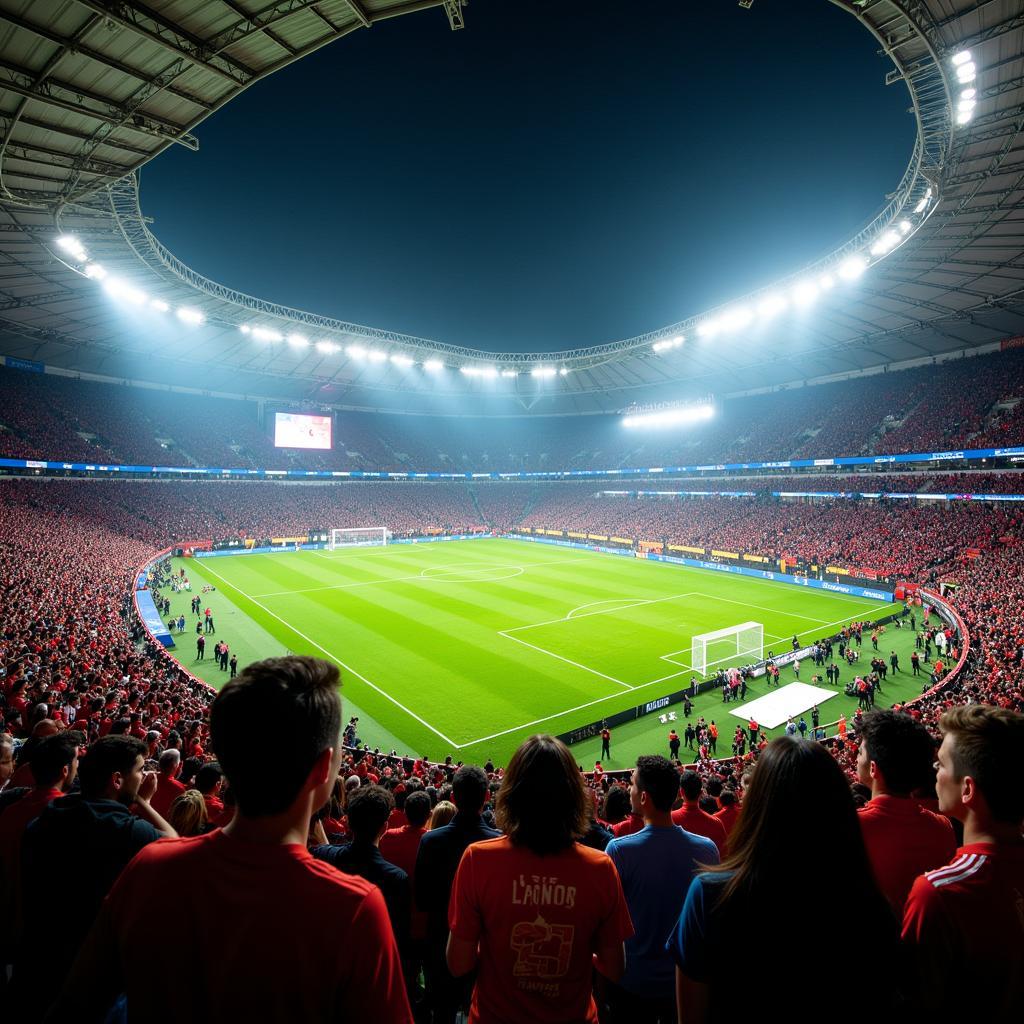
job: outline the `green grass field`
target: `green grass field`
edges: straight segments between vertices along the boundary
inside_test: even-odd
[[[891,604],[703,570],[512,540],[489,539],[347,550],[252,555],[174,562],[187,571],[196,593],[205,582],[217,590],[203,597],[214,613],[218,639],[226,639],[241,663],[289,651],[327,658],[341,666],[346,714],[360,714],[360,737],[374,745],[440,758],[449,753],[463,761],[506,760],[522,739],[534,731],[563,732],[684,687],[690,679],[691,636],[752,620],[763,623],[766,646],[784,652],[793,633],[808,641],[835,631],[850,620],[878,617],[892,610]],[[664,729],[653,714],[617,731],[610,766],[624,767],[642,750],[662,749]],[[227,677],[209,660],[196,662],[192,619],[175,652],[186,667],[217,686]],[[909,668],[909,631],[890,631],[885,641]],[[886,687],[886,703],[920,692],[905,672],[906,684]],[[727,716],[717,693],[699,697],[697,708]],[[575,746],[581,764],[596,758],[597,740]],[[172,612],[187,611],[191,594],[172,595]],[[854,702],[835,697],[828,708],[850,712]],[[758,681],[747,700],[765,692]]]

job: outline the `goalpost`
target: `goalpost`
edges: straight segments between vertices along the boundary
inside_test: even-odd
[[[328,549],[333,551],[339,548],[352,547],[384,546],[388,543],[391,535],[386,527],[366,527],[362,528],[337,528],[331,529],[328,545]]]
[[[756,662],[763,659],[763,624],[756,622],[747,622],[742,624],[698,635],[693,636],[691,648],[691,668],[702,675],[707,673],[709,668],[727,662],[735,664]]]

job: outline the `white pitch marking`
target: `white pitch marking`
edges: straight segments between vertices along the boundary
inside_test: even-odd
[[[229,587],[241,594],[303,639],[341,667],[362,681],[432,732],[445,742],[456,748],[461,747],[440,731],[357,671],[293,626],[280,616],[273,612],[260,602],[207,566],[202,569],[209,572]]]
[[[569,615],[558,618],[511,628],[503,632],[512,632],[530,629],[553,624],[577,620],[595,615],[608,614],[631,608],[681,599],[692,595],[696,592],[688,592],[657,599],[622,599],[631,603],[620,605],[614,608],[589,612],[570,618]]]
[[[635,689],[632,685],[588,667],[565,657],[510,635],[510,631],[498,631],[500,635],[546,655],[557,659],[589,673],[593,674],[623,687],[628,690]]]

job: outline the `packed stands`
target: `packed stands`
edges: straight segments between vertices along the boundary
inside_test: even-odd
[[[167,392],[0,368],[0,448],[5,456],[59,460],[103,460],[122,463],[256,468],[484,471],[524,471],[698,464],[927,451],[1024,443],[1024,415],[1018,402],[1024,395],[1024,354],[1017,350],[835,382],[719,401],[716,418],[681,435],[643,429],[625,430],[616,416],[494,418],[490,419],[337,412],[331,452],[275,449],[256,402]],[[263,410],[271,423],[274,407]]]

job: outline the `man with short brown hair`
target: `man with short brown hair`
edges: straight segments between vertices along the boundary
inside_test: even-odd
[[[938,753],[936,786],[940,811],[963,822],[964,840],[951,864],[919,876],[911,889],[904,915],[903,938],[914,957],[921,989],[918,995],[922,1005],[949,1019],[1020,1020],[1024,1010],[1024,843],[1020,832],[1024,814],[1024,715],[991,705],[966,705],[946,711],[939,724],[943,737]]]

